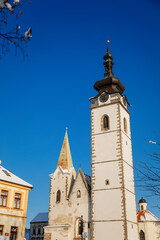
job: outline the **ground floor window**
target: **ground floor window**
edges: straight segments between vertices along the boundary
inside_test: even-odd
[[[0,236],[3,235],[3,225],[0,225]]]
[[[140,240],[145,240],[145,234],[143,230],[141,230],[140,233]]]
[[[18,231],[17,227],[11,226],[10,236],[10,240],[16,240],[17,239],[17,235]]]

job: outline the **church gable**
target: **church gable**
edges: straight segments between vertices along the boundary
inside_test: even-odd
[[[82,201],[84,204],[84,202],[88,203],[89,187],[84,174],[80,168],[77,175],[77,176],[75,180],[69,196],[69,201],[73,203],[77,203],[78,201],[79,205]]]

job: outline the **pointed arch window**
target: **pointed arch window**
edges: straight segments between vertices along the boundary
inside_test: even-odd
[[[124,130],[127,134],[127,121],[125,117],[124,120]]]
[[[101,130],[104,131],[109,129],[110,128],[109,117],[108,115],[103,115],[101,119]]]
[[[145,240],[145,234],[143,230],[141,230],[140,233],[140,240]]]
[[[56,196],[56,203],[59,203],[61,200],[61,194],[60,190],[58,190]]]

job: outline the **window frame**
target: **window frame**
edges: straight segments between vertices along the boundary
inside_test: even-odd
[[[14,208],[16,209],[20,209],[21,201],[21,194],[19,193],[15,193],[14,204]],[[19,197],[16,197],[16,194],[19,194]],[[18,204],[19,202],[19,207],[17,206]]]
[[[8,191],[7,190],[3,190],[2,188],[0,198],[1,198],[1,202],[0,207],[7,207],[8,193]],[[2,192],[6,192],[6,195],[2,193]],[[3,203],[5,202],[5,204]],[[5,200],[6,200],[7,201],[5,201]]]
[[[0,236],[3,236],[4,229],[4,225],[0,225]],[[1,228],[2,226],[2,230]]]
[[[56,203],[60,203],[61,201],[61,191],[59,189],[56,194]]]
[[[110,119],[108,115],[106,114],[104,114],[101,118],[101,129],[102,131],[106,131],[110,129]]]
[[[16,235],[16,236],[15,240],[17,240],[18,234],[18,227],[16,226],[11,226],[10,231],[10,233],[9,240],[13,240],[14,238],[13,237],[15,233]],[[12,228],[16,229],[16,232],[12,230]]]

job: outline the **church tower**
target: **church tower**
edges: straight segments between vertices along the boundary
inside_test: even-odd
[[[111,240],[138,240],[137,222],[136,215],[136,207],[133,170],[132,150],[130,126],[130,113],[128,109],[129,105],[126,97],[123,93],[125,88],[119,79],[115,77],[112,70],[113,64],[113,57],[110,52],[109,47],[109,40],[106,54],[104,56],[104,65],[105,69],[104,78],[95,83],[94,88],[99,92],[96,96],[89,99],[91,102],[91,169],[91,182],[92,186],[91,199],[91,240],[102,240],[106,239]]]

